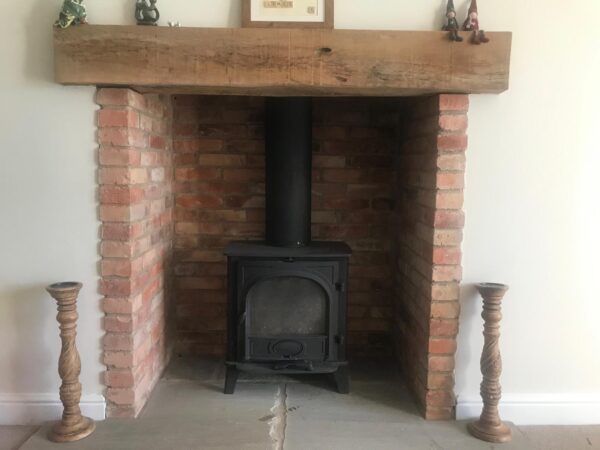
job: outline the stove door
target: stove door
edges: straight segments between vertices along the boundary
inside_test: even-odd
[[[294,262],[260,262],[255,261],[242,264],[241,276],[242,293],[240,309],[243,313],[245,340],[245,360],[250,361],[326,361],[334,350],[332,346],[337,329],[338,301],[336,282],[338,272],[336,263]]]

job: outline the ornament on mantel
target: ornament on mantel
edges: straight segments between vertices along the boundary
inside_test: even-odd
[[[477,4],[477,0],[471,0],[471,4],[468,11],[468,15],[463,25],[463,31],[472,31],[471,42],[474,44],[479,45],[482,43],[488,43],[490,38],[487,38],[484,31],[479,29],[479,25]]]
[[[160,17],[160,14],[156,6],[157,0],[136,0],[135,18],[138,25],[147,25],[156,26],[158,21]]]
[[[446,16],[447,20],[447,24],[443,26],[443,30],[449,32],[449,40],[457,42],[462,42],[463,38],[459,36],[458,32],[460,27],[458,22],[456,18],[456,13],[453,0],[448,0]]]
[[[63,28],[67,28],[72,25],[87,24],[87,15],[85,5],[83,4],[83,0],[64,0],[59,16],[59,19],[54,23],[55,27]]]

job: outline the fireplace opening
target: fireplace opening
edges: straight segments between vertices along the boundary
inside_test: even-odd
[[[249,96],[143,95],[130,89],[98,89],[100,214],[102,222],[102,288],[106,335],[103,342],[109,416],[135,416],[142,408],[170,355],[213,357],[227,360],[236,369],[286,370],[291,373],[336,373],[350,360],[390,361],[397,363],[426,418],[451,418],[454,412],[454,358],[458,328],[462,230],[464,219],[462,212],[468,97],[460,94],[412,98],[351,98],[271,99]],[[271,308],[272,318],[261,313]],[[278,125],[269,130],[267,121]]]

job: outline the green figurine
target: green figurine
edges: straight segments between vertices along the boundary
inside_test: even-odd
[[[55,24],[55,27],[66,28],[72,25],[87,24],[86,16],[87,17],[85,6],[83,4],[83,0],[64,0],[59,17]]]

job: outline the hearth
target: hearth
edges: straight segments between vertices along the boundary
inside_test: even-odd
[[[333,373],[339,393],[349,392],[345,345],[346,337],[346,293],[350,247],[343,242],[311,242],[312,101],[308,98],[267,98],[265,106],[266,188],[266,242],[232,242],[225,250],[228,260],[228,317],[227,374],[224,391],[233,394],[239,370],[273,373]]]

